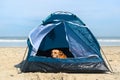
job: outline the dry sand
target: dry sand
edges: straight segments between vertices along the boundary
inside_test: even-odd
[[[25,48],[0,48],[0,80],[120,80],[120,47],[102,47],[105,54],[113,70],[113,73],[107,73],[101,74],[103,73],[98,74],[94,73],[77,73],[73,74],[67,73],[42,73],[38,72],[34,73],[19,73],[17,68],[15,66],[21,62],[23,58],[25,50]]]

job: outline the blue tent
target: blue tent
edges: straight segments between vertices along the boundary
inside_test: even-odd
[[[93,35],[90,31],[80,19],[75,15],[71,13],[67,12],[56,12],[54,13],[53,13],[45,19],[41,25],[36,28],[32,30],[27,41],[29,49],[27,57],[25,61],[25,63],[22,68],[21,71],[26,72],[34,72],[38,71],[43,72],[104,72],[109,71],[109,70],[104,61],[101,54],[100,50],[100,46],[99,44]],[[52,59],[50,51],[53,49],[59,49],[63,50],[66,54],[68,58],[66,59],[53,58]]]

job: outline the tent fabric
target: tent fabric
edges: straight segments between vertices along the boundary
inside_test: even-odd
[[[90,40],[90,38],[86,39],[87,38],[83,35],[84,33],[81,34],[80,32],[82,32],[78,30],[81,30],[79,28],[82,28],[82,27],[74,25],[66,25],[70,27],[66,27],[67,29],[66,28],[66,33],[70,33],[68,34],[68,38],[69,46],[71,47],[69,47],[72,53],[73,52],[76,58],[77,57],[82,57],[89,56],[92,52],[92,55],[95,55],[95,53],[100,53],[96,51],[98,49],[95,49],[95,52],[94,49],[93,50],[92,46],[90,46],[88,40]],[[83,31],[87,29],[84,27],[85,28],[81,29]],[[94,42],[91,44],[94,45]],[[74,26],[78,27],[78,28],[74,28],[76,27]],[[90,35],[89,35],[89,36],[93,37]],[[86,32],[88,32],[87,30]]]
[[[71,52],[73,52],[73,54],[75,57],[83,57],[84,56],[85,57],[85,55],[88,56],[90,53],[94,53],[95,56],[95,53],[98,53],[100,57],[100,54],[99,54],[99,45],[98,45],[95,43],[95,41],[90,34],[88,34],[89,33],[86,27],[81,27],[76,25],[77,25],[71,24],[69,22],[65,22],[65,23],[64,22],[58,22],[58,23],[56,23],[53,25],[52,23],[51,26],[49,26],[49,28],[47,28],[48,27],[48,25],[45,25],[45,26],[41,26],[41,28],[39,27],[35,30],[32,32],[32,34],[30,34],[30,38],[29,38],[33,47],[36,50],[36,53],[38,51],[39,45],[42,45],[41,42],[43,40],[43,43],[46,43],[43,46],[40,46],[40,49],[42,49],[42,50],[48,50],[48,49],[52,49],[52,48],[69,47],[69,49],[71,50]],[[46,36],[50,36],[50,33],[49,32],[51,32],[51,35],[54,39],[52,40],[52,39],[50,39],[50,37],[48,37],[45,39],[44,40],[43,39],[47,33],[49,33],[49,35]],[[79,30],[82,30],[80,32],[82,32],[82,34],[81,33],[77,33]],[[88,42],[93,40],[93,42],[91,42],[91,44]],[[84,33],[84,31],[88,32],[87,34],[86,33]],[[84,35],[88,35],[86,38]],[[66,30],[66,34],[65,34],[65,30]],[[88,51],[85,50],[89,49]],[[64,27],[61,27],[61,26],[64,26]],[[53,28],[54,28],[54,31],[53,31]],[[81,43],[81,44],[78,44],[78,43]],[[82,53],[82,54],[79,54],[79,53]],[[73,27],[74,29],[71,28]],[[69,26],[68,28],[67,26]],[[82,43],[84,43],[83,45]],[[85,39],[88,38],[88,39]],[[58,25],[58,24],[60,24]],[[77,27],[75,28],[75,27]],[[67,28],[65,29],[65,28]],[[79,29],[79,28],[81,28]],[[73,31],[73,30],[75,30]],[[88,37],[88,36],[90,36]],[[66,38],[68,38],[66,39]],[[72,44],[72,43],[74,43]],[[89,46],[89,45],[91,45]],[[96,46],[94,47],[94,46]],[[86,48],[84,49],[84,48]],[[90,49],[92,49],[90,50]],[[91,51],[93,51],[91,52]],[[76,53],[74,54],[74,53]],[[36,55],[34,54],[34,55]],[[42,28],[42,29],[41,29]],[[54,34],[53,33],[54,33]],[[40,35],[39,35],[40,34]],[[53,34],[53,35],[52,34]],[[61,35],[61,36],[60,36]],[[90,37],[90,38],[89,38]],[[92,55],[93,55],[93,54]]]
[[[39,43],[40,43],[47,33],[55,27],[55,25],[58,25],[60,23],[56,24],[49,24],[45,26],[41,25],[42,26],[38,27],[32,31],[31,32],[29,36],[29,38],[33,47],[33,49],[34,47],[36,51],[37,51],[39,47]]]
[[[104,72],[109,71],[102,57],[100,50],[100,46],[99,44],[92,33],[91,32],[79,18],[73,14],[64,12],[57,12],[52,14],[40,25],[40,26],[31,31],[27,42],[28,44],[29,49],[27,59],[26,57],[25,63],[22,68],[21,71],[26,72],[34,72],[38,71],[45,72]],[[50,50],[55,49],[57,48],[58,49],[67,49],[67,54],[65,55],[71,56],[66,59],[62,59],[52,58],[50,55]],[[41,55],[43,54],[47,56],[45,56]],[[43,52],[45,53],[42,53]]]
[[[74,72],[75,74],[75,72],[79,73],[77,72],[105,72],[109,70],[107,69],[104,62],[82,62],[80,63],[78,58],[78,62],[77,63],[75,58],[73,61],[72,58],[70,61],[69,58],[66,62],[65,59],[62,63],[62,60],[52,60],[52,61],[48,59],[47,60],[48,61],[50,62],[46,62],[46,59],[45,60],[41,58],[40,59],[34,58],[38,60],[39,61],[34,60],[36,61],[26,61],[25,66],[24,64],[24,69],[21,71],[26,72],[39,72],[37,71],[44,72],[71,72],[69,73]],[[72,59],[72,62],[73,63],[68,63],[71,62]],[[52,62],[53,61],[55,62]]]

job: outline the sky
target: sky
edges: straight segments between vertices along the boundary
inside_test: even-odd
[[[120,0],[0,0],[0,37],[23,37],[28,36],[29,32],[34,28],[40,25],[42,21],[43,20],[52,13],[58,11],[67,11],[72,13],[79,17],[87,26],[92,32],[95,36],[100,37],[120,37],[120,33],[119,35],[120,29]]]

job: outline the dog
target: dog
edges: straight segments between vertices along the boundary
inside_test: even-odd
[[[68,57],[63,53],[63,51],[57,49],[53,49],[51,52],[51,56],[54,58],[57,58],[64,59]]]

